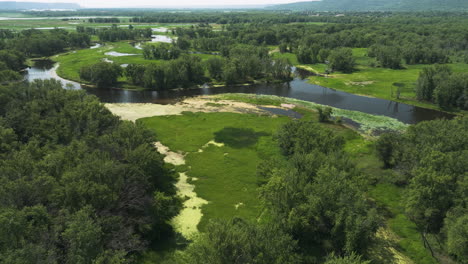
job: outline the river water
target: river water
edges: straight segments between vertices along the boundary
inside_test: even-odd
[[[215,87],[209,88],[182,89],[163,91],[137,91],[117,89],[100,89],[83,86],[77,83],[60,78],[56,73],[57,64],[45,61],[38,61],[33,67],[28,70],[28,74],[25,76],[27,80],[56,78],[60,80],[70,89],[84,89],[90,94],[97,96],[102,102],[109,103],[154,103],[167,104],[176,102],[185,97],[189,97],[201,95],[212,95],[224,93],[240,93],[273,95],[298,99],[350,110],[358,111],[376,115],[382,115],[394,118],[404,123],[411,124],[417,123],[423,121],[442,118],[451,119],[453,115],[446,113],[382,99],[368,97],[356,95],[308,83],[305,79],[307,76],[307,72],[297,69],[294,79],[290,82],[278,84],[261,84],[234,86]]]

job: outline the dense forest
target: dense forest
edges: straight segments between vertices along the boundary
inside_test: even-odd
[[[406,186],[408,190],[405,201],[406,214],[416,223],[424,241],[432,252],[433,251],[426,235],[431,234],[435,235],[438,241],[444,243],[443,247],[461,263],[468,263],[467,239],[468,229],[467,221],[468,213],[467,209],[468,151],[468,118],[462,118],[449,121],[445,120],[426,122],[410,127],[406,133],[402,134],[389,133],[381,136],[378,141],[377,146],[378,151],[386,166],[399,171],[399,178],[395,180],[400,184]]]
[[[153,147],[154,138],[152,133],[133,123],[121,121],[110,113],[98,100],[82,91],[66,91],[58,81],[49,80],[0,88],[0,227],[0,263],[125,263],[158,239],[164,239],[170,231],[166,221],[178,213],[180,202],[175,196],[174,176],[164,164],[162,157]]]

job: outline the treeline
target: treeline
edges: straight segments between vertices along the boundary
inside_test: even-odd
[[[441,24],[435,24],[427,20],[426,16],[418,16],[409,22],[409,18],[396,16],[389,18],[373,17],[372,22],[360,23],[337,23],[321,25],[296,24],[286,25],[275,23],[265,24],[259,23],[249,24],[235,23],[222,26],[221,31],[214,31],[209,24],[203,23],[189,27],[175,29],[172,33],[178,36],[186,46],[203,51],[220,51],[227,46],[237,43],[252,45],[277,45],[281,52],[288,52],[296,54],[300,63],[322,63],[326,61],[332,50],[343,48],[368,48],[368,56],[376,58],[377,63],[373,66],[396,69],[404,67],[404,65],[446,63],[453,61],[468,62],[468,44],[465,39],[466,31],[460,24],[465,19],[461,17],[448,18],[444,21],[439,19],[443,17],[435,17]]]
[[[404,203],[406,214],[416,225],[426,246],[435,256],[438,251],[446,252],[456,259],[456,263],[468,263],[468,199],[468,118],[457,118],[453,120],[440,120],[420,123],[409,128],[406,133],[402,134],[391,133],[382,135],[377,143],[377,149],[387,168],[393,168],[398,172],[399,178],[395,179],[396,184],[406,186],[406,193]]]
[[[12,30],[6,29],[0,29],[0,39],[7,39],[16,37],[18,34]]]
[[[374,45],[370,46],[368,50],[368,56],[376,58],[381,67],[396,69],[402,68],[403,59],[407,65],[421,64],[442,64],[450,62],[449,55],[448,57],[449,52],[445,49],[432,47],[428,47],[421,45],[416,45],[409,45],[403,48],[396,46]]]
[[[360,264],[369,263],[358,255],[365,253],[380,222],[377,213],[370,200],[366,199],[363,178],[343,150],[345,139],[316,122],[304,121],[293,121],[280,128],[276,137],[283,156],[263,161],[258,167],[257,172],[260,189],[260,201],[271,215],[266,221],[250,223],[238,218],[228,221],[212,221],[206,229],[187,249],[176,255],[175,263],[209,263],[292,263]]]
[[[331,50],[325,48],[321,48],[317,45],[312,45],[311,47],[299,46],[295,51],[296,56],[299,63],[306,64],[324,63],[329,64],[329,67],[326,69],[327,73],[335,71],[335,70],[340,71],[347,73],[352,73],[355,69],[356,63],[352,53],[352,49],[348,48],[336,48]],[[286,46],[280,44],[280,51],[283,51],[287,50]]]
[[[174,45],[166,43],[160,43],[157,45],[144,45],[143,48],[143,57],[146,59],[167,60],[177,59],[181,54],[181,49],[178,47]]]
[[[26,67],[25,64],[26,58],[23,53],[15,50],[0,50],[0,83],[5,83],[11,81],[17,81],[22,79],[22,76],[18,72]]]
[[[241,12],[230,12],[228,13],[220,11],[201,11],[197,12],[184,13],[182,12],[176,13],[177,12],[169,13],[165,12],[155,13],[143,13],[130,19],[130,22],[139,23],[203,23],[226,24],[251,23],[262,23],[266,24],[277,23],[313,22],[321,22],[333,20],[339,21],[342,18],[334,18],[334,14],[327,14],[323,13],[324,16],[311,16],[307,13],[296,13],[292,14],[289,12],[263,12],[259,11]]]
[[[85,33],[91,35],[96,35],[97,29],[93,27],[77,26],[76,27],[76,31],[79,33]]]
[[[80,48],[89,47],[91,43],[90,36],[89,34],[77,32],[71,32],[61,29],[55,29],[46,31],[32,29],[28,30],[24,30],[12,38],[3,39],[3,48],[6,49],[16,50],[22,52],[26,57],[41,56],[50,56],[54,54],[62,52],[68,48]]]
[[[113,42],[121,40],[135,40],[143,38],[151,38],[152,32],[151,28],[140,29],[128,28],[120,28],[115,25],[111,26],[113,27],[96,30],[96,33],[101,41],[106,41]]]
[[[102,18],[96,17],[98,18],[89,18],[88,21],[90,23],[120,23],[120,19],[115,17],[108,17]]]
[[[18,72],[26,68],[25,62],[27,58],[49,56],[59,53],[71,48],[82,48],[89,47],[91,43],[91,38],[89,33],[81,32],[71,32],[60,29],[55,29],[46,31],[30,29],[18,32],[14,32],[10,30],[0,30],[0,83],[7,83],[11,81],[17,81],[23,78]]]
[[[112,63],[105,62],[101,62],[93,65],[83,66],[80,70],[79,75],[81,79],[97,85],[97,87],[101,88],[106,87],[112,87],[117,84],[118,78],[122,76],[123,70],[119,65]]]
[[[199,56],[183,54],[175,60],[173,56],[179,52],[178,48],[173,45],[163,45],[144,47],[144,56],[148,59],[168,59],[164,62],[145,65],[131,64],[126,67],[123,73],[132,84],[155,90],[163,90],[181,88],[188,88],[212,81],[228,84],[250,83],[258,80],[267,81],[290,81],[292,77],[291,65],[287,59],[273,59],[269,56],[267,48],[244,45],[235,45],[223,51],[223,57],[215,56],[203,62]],[[80,71],[80,78],[101,87],[112,87],[116,85],[119,77],[122,76],[122,68],[116,64],[101,62],[96,64],[82,67]],[[172,53],[172,50],[177,50],[177,53]]]
[[[173,173],[164,166],[163,157],[157,152],[152,144],[155,140],[152,133],[135,123],[121,121],[102,105],[95,97],[86,95],[84,91],[71,91],[63,89],[59,82],[51,80],[0,88],[0,263],[134,263],[138,253],[147,249],[150,243],[167,237],[171,230],[167,222],[178,213],[181,204],[175,193]]]
[[[468,73],[453,73],[450,67],[446,65],[435,65],[433,66],[424,68],[420,73],[416,87],[416,93],[417,99],[432,102],[438,104],[441,108],[446,109],[458,108],[468,110]]]

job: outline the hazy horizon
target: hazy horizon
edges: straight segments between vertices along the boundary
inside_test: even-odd
[[[303,1],[305,0],[225,0],[221,1],[211,0],[201,0],[197,1],[189,0],[162,1],[142,0],[134,0],[130,2],[126,0],[102,0],[98,1],[92,0],[27,0],[23,1],[15,1],[18,2],[29,2],[52,3],[75,3],[84,8],[129,8],[133,7],[136,8],[141,7],[164,8],[192,8],[201,7],[246,6],[263,6],[268,5],[290,3]],[[0,2],[12,2],[10,1],[6,1],[0,0]]]

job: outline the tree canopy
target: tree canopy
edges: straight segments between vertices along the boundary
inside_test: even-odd
[[[82,91],[71,91],[63,89],[60,83],[52,80],[48,80],[0,88],[0,189],[0,263],[131,263],[134,253],[144,250],[154,240],[170,229],[166,222],[178,212],[181,203],[175,195],[172,173],[165,167],[161,155],[153,148],[154,135],[138,124],[121,121],[110,113],[95,97],[87,95]]]

